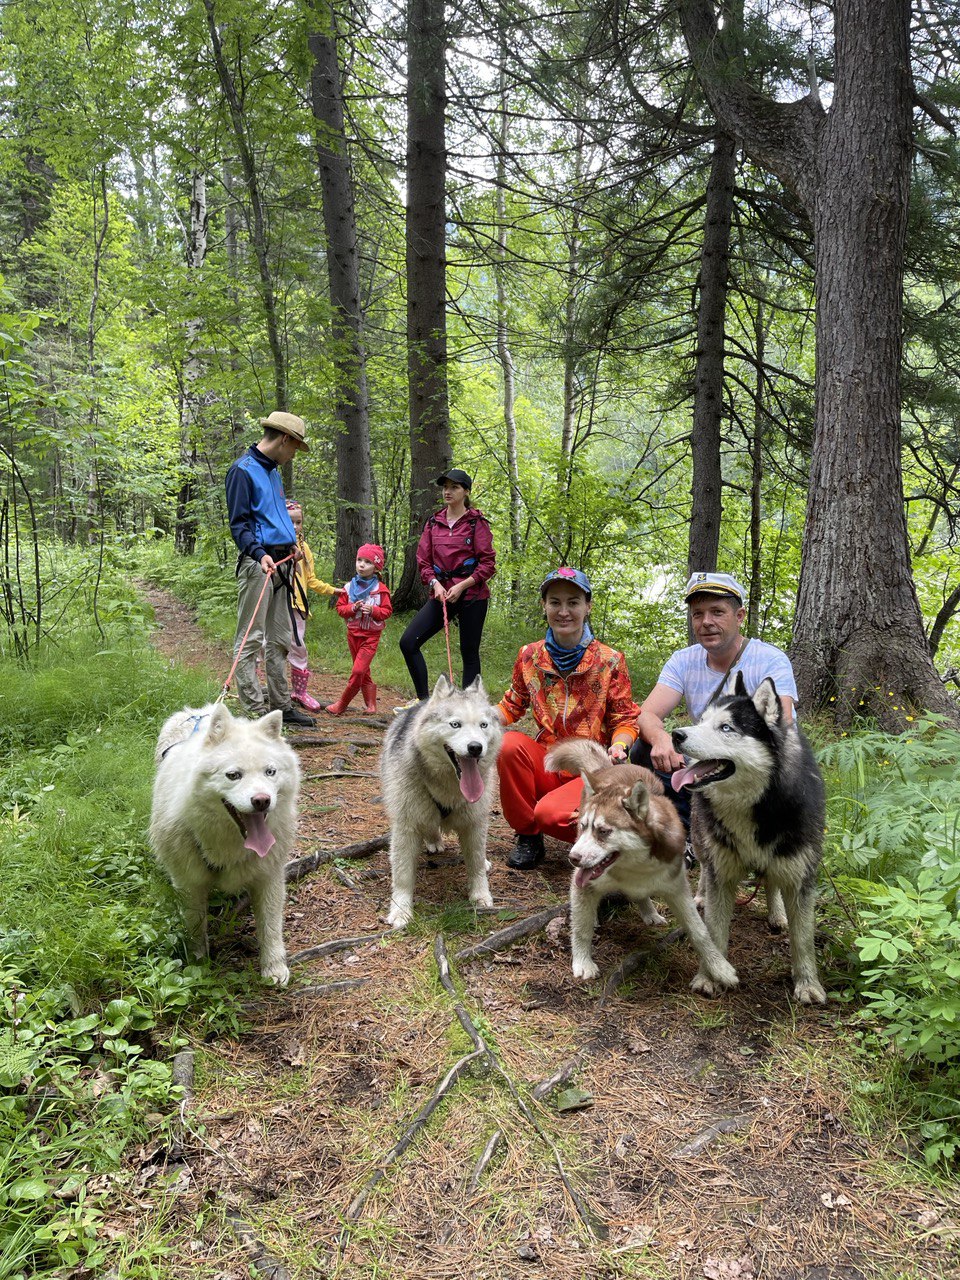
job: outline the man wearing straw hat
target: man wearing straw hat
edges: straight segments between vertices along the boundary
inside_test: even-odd
[[[278,410],[259,420],[264,434],[227,472],[225,483],[230,528],[239,553],[236,574],[238,581],[238,619],[234,649],[237,692],[245,714],[257,718],[270,710],[281,709],[285,725],[312,727],[316,721],[292,704],[286,673],[287,655],[293,639],[290,610],[295,561],[286,557],[297,556],[296,533],[288,512],[279,467],[292,460],[298,450],[308,451],[305,421],[296,415]],[[265,651],[267,706],[256,671],[256,661],[262,645]]]

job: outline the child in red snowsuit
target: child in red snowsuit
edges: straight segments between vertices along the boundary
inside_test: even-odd
[[[364,544],[358,549],[356,561],[357,574],[338,593],[336,610],[347,622],[347,641],[354,663],[345,689],[337,700],[325,708],[332,715],[342,715],[358,692],[363,691],[365,714],[377,712],[376,687],[370,675],[370,666],[380,640],[385,623],[392,613],[392,604],[388,590],[378,576],[383,570],[385,558],[383,549],[375,544]]]

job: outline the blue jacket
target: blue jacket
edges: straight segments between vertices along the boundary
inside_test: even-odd
[[[285,496],[277,463],[266,456],[254,445],[228,469],[225,481],[228,516],[232,534],[241,556],[247,555],[259,563],[268,547],[291,546],[296,543],[296,533],[285,504]]]

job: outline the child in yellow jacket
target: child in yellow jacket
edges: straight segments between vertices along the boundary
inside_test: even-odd
[[[302,532],[303,513],[299,503],[289,499],[286,504],[297,535],[297,545],[303,556],[296,564],[292,601],[292,615],[293,643],[289,651],[291,678],[291,698],[308,711],[320,710],[321,705],[307,690],[307,683],[311,673],[308,667],[308,658],[304,638],[305,628],[309,609],[307,591],[312,590],[323,596],[333,595],[336,588],[318,578],[315,572],[314,558]]]

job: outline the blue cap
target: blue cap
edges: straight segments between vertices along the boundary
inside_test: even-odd
[[[576,587],[584,592],[588,600],[592,598],[592,589],[589,579],[582,570],[570,567],[559,567],[548,574],[542,582],[540,588],[540,594],[542,599],[549,584],[555,581],[560,581]]]

